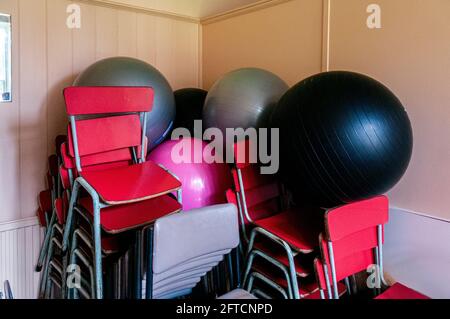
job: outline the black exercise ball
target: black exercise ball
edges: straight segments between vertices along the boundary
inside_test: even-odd
[[[174,124],[174,128],[185,128],[189,130],[193,137],[194,131],[194,120],[202,120],[202,112],[204,103],[208,92],[204,90],[196,88],[184,88],[174,92],[176,108],[176,116]]]
[[[296,202],[307,202],[323,207],[328,208],[381,194],[391,189],[400,179],[406,171],[412,154],[413,138],[411,124],[406,112],[398,98],[383,84],[365,75],[342,71],[335,71],[315,75],[304,80],[293,87],[281,98],[271,117],[271,126],[280,130],[280,176],[292,193]]]
[[[152,110],[147,116],[146,134],[149,145],[148,149],[151,150],[163,141],[172,127],[176,112],[175,107],[175,101],[173,91],[169,83],[166,79],[156,68],[145,62],[134,58],[124,57],[113,57],[98,61],[82,72],[76,79],[74,83],[75,86],[151,86],[154,90],[154,104]]]

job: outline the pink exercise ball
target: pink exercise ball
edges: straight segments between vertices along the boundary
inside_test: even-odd
[[[212,162],[212,156],[204,153],[207,142],[192,138],[184,138],[179,140],[170,140],[165,142],[158,146],[148,155],[147,159],[164,166],[177,176],[182,181],[182,190],[183,210],[188,210],[226,202],[225,192],[231,187],[232,183],[231,173],[227,164]],[[178,147],[174,150],[174,154],[181,154],[183,159],[180,164],[180,159],[172,159],[172,151],[174,147]],[[184,151],[190,149],[190,153],[184,154],[180,151],[181,147]]]

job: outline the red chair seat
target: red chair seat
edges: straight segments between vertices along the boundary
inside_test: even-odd
[[[318,241],[317,239],[320,232],[319,227],[311,225],[316,225],[308,220],[303,219],[302,213],[291,209],[264,219],[255,221],[255,225],[256,225],[268,231],[274,235],[284,240],[301,253],[311,253],[318,245]]]
[[[149,161],[144,163],[124,167],[120,167],[106,170],[92,171],[83,171],[81,175],[85,178],[88,183],[96,190],[102,200],[109,205],[126,204],[153,198],[176,191],[181,187],[181,183],[175,178],[155,163]]]
[[[343,283],[340,282],[339,281],[337,286],[338,288],[338,293],[339,297],[341,297],[347,292],[347,288],[346,287]],[[320,292],[320,290],[318,290],[305,297],[305,299],[321,299]],[[325,289],[324,291],[324,294],[326,299],[328,299],[328,293]]]
[[[261,251],[265,253],[274,259],[278,261],[287,267],[289,267],[289,262],[287,254],[285,250],[280,246],[275,243],[265,240],[263,241],[259,241],[254,243],[254,249]],[[308,276],[312,273],[311,266],[312,262],[311,261],[311,256],[302,254],[297,256],[299,257],[293,259],[295,263],[296,272],[298,276],[303,278]]]
[[[430,299],[430,298],[410,288],[399,283],[395,283],[395,284],[376,297],[375,299]]]
[[[117,252],[126,250],[130,245],[132,241],[131,238],[128,234],[114,235],[105,234],[102,238],[102,250],[105,255],[109,255]]]
[[[103,208],[100,210],[101,218],[101,225],[104,231],[111,234],[115,234],[142,227],[151,224],[158,219],[169,214],[175,213],[181,211],[181,206],[175,199],[168,195],[164,195],[152,199],[124,205],[119,205]],[[79,200],[79,204],[86,209],[89,214],[93,217],[93,209],[92,200],[89,198],[83,198]]]
[[[259,263],[255,263],[253,268],[256,272],[260,273],[266,277],[270,279],[278,285],[287,290],[288,286],[288,283],[285,276],[279,270],[274,268],[271,264],[270,267],[267,263],[263,263],[257,262]],[[319,290],[318,284],[316,283],[315,279],[312,275],[310,278],[306,278],[298,280],[299,292],[300,298],[304,298]]]

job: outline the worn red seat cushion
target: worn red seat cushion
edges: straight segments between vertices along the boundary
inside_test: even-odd
[[[83,171],[81,175],[97,192],[103,202],[113,205],[120,204],[130,203],[153,198],[176,191],[181,187],[181,183],[175,178],[155,163],[149,161],[144,163],[123,167],[119,167],[107,170],[91,171]]]
[[[181,211],[181,204],[176,201],[172,196],[168,195],[156,197],[156,198],[124,205],[117,205],[101,209],[101,225],[104,231],[111,234],[115,234],[145,226],[151,224],[158,219],[169,214],[175,213]],[[79,200],[79,204],[93,217],[93,208],[92,199],[88,197]]]
[[[430,298],[404,285],[399,283],[395,283],[395,284],[376,297],[375,299],[430,299]]]

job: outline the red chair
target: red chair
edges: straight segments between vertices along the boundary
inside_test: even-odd
[[[331,297],[338,300],[340,295],[338,291],[339,282],[352,275],[366,270],[370,267],[374,268],[375,284],[372,288],[381,289],[381,284],[385,282],[383,276],[383,256],[384,226],[388,221],[389,204],[387,196],[378,196],[371,199],[365,200],[335,208],[327,211],[325,217],[325,235],[320,237],[320,242],[322,261],[322,269],[326,274],[329,269],[329,276],[324,276],[327,283],[328,291],[332,291]],[[377,299],[426,299],[429,298],[401,284],[396,284],[390,287],[377,297]],[[320,288],[323,290],[323,283]]]
[[[251,163],[250,156],[251,146],[249,140],[236,143],[234,149],[235,165],[232,171],[234,179],[234,191],[228,191],[227,195],[228,201],[237,205],[240,214],[243,237],[248,243],[247,256],[247,266],[244,276],[244,285],[249,276],[255,257],[259,257],[277,267],[283,272],[284,276],[272,278],[278,286],[284,286],[291,292],[290,296],[297,299],[308,295],[317,289],[317,285],[299,285],[297,278],[308,277],[311,272],[313,258],[309,258],[311,263],[309,267],[300,261],[313,252],[317,246],[317,239],[320,232],[320,226],[317,219],[307,217],[308,215],[299,210],[286,208],[283,192],[279,183],[270,175],[261,175],[258,166]],[[256,277],[262,280],[269,277],[266,273]],[[274,243],[277,248],[269,247],[267,241]],[[266,241],[256,241],[257,237]],[[267,283],[273,287],[273,283]]]
[[[176,192],[180,193],[181,183],[170,173],[152,162],[145,162],[145,147],[146,115],[151,109],[153,101],[153,89],[144,87],[71,87],[64,90],[67,111],[70,122],[68,133],[68,154],[74,159],[77,177],[74,181],[63,241],[63,252],[67,251],[68,243],[72,228],[74,206],[81,207],[91,215],[93,227],[95,278],[95,296],[100,299],[103,295],[101,230],[113,235],[132,230],[141,231],[160,217],[180,211],[182,205],[169,194]],[[98,165],[103,165],[131,160],[134,164],[125,166],[97,169]],[[88,197],[79,197],[81,188],[87,193]]]

